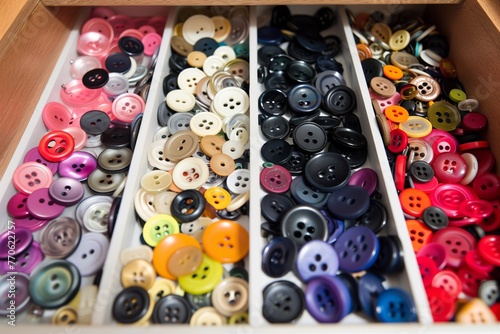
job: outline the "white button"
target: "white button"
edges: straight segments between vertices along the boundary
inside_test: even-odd
[[[177,112],[188,112],[192,110],[195,106],[196,100],[193,94],[185,90],[180,89],[176,89],[169,92],[166,97],[166,103],[169,108]]]
[[[167,140],[170,136],[171,135],[169,130],[167,126],[163,127],[160,127],[162,128],[158,129],[154,136],[154,141],[163,140]]]
[[[107,231],[107,224],[110,210],[111,206],[111,203],[102,202],[98,203],[95,203],[89,206],[85,212],[83,218],[83,223],[87,230],[91,232],[104,233]]]
[[[226,184],[229,190],[234,194],[240,194],[248,192],[250,187],[250,173],[248,169],[238,169],[233,172],[228,176],[226,180]]]
[[[197,135],[202,137],[208,135],[216,135],[221,131],[222,127],[222,121],[220,117],[216,114],[211,112],[200,112],[192,117],[190,121],[190,129]]]
[[[131,66],[129,70],[125,73],[124,72],[124,76],[128,79],[130,79],[135,73],[137,69],[137,64],[136,60],[132,57],[129,57],[129,58],[131,62]]]
[[[207,165],[202,159],[198,158],[190,157],[192,158],[186,158],[178,162],[174,168],[172,173],[173,181],[177,187],[183,190],[190,189],[197,189],[204,185],[208,179],[209,175],[209,170]]]
[[[105,86],[103,88],[104,93],[108,95],[109,96],[114,97],[122,94],[128,92],[129,87],[129,83],[127,77],[124,75],[120,73],[116,73],[112,72],[114,73],[109,73],[109,79]]]
[[[100,62],[97,58],[90,56],[80,56],[75,60],[71,62],[71,71],[72,77],[76,79],[80,79],[89,71],[93,69],[99,68],[103,67],[102,66]]]
[[[222,69],[224,67],[225,61],[220,57],[215,55],[211,55],[213,56],[210,56],[204,61],[203,66],[203,70],[207,76],[211,76]]]
[[[206,77],[206,74],[202,70],[195,68],[187,68],[182,71],[179,75],[177,81],[179,88],[194,95],[196,92],[196,87],[198,83],[202,78]]]
[[[225,132],[228,136],[230,136],[233,130],[237,128],[245,128],[248,132],[249,130],[250,120],[248,116],[244,114],[236,114],[225,118],[223,121]]]
[[[182,33],[184,38],[189,44],[194,45],[199,39],[207,37],[213,38],[215,34],[215,26],[213,21],[208,17],[204,15],[193,15],[187,19],[184,23],[182,27]]]
[[[249,199],[250,193],[248,192],[244,193],[243,193],[234,198],[227,207],[226,210],[230,212],[234,211],[238,209],[244,205]]]
[[[148,173],[144,175],[141,179],[141,186],[145,191],[154,192],[160,192],[169,188],[172,182],[172,176],[168,172],[160,170],[156,170]]]
[[[188,234],[192,236],[198,241],[201,243],[203,232],[206,227],[212,223],[211,219],[207,217],[201,217],[196,220],[192,222],[186,223],[181,224],[181,232],[185,234]]]
[[[224,143],[222,147],[222,153],[226,154],[232,158],[234,160],[239,158],[243,155],[244,151],[244,145],[239,141],[233,140],[229,140]]]
[[[229,138],[231,140],[239,141],[240,142],[244,145],[248,142],[249,138],[249,134],[247,130],[248,129],[242,128],[244,127],[240,127],[235,129],[230,133]]]
[[[148,161],[152,167],[167,171],[173,168],[175,164],[169,161],[164,155],[164,147],[167,140],[158,140],[152,143],[148,150]]]
[[[123,191],[127,180],[127,176],[125,176],[116,189],[111,196],[114,198],[118,197]]]
[[[96,305],[98,289],[96,285],[85,285],[80,288],[79,295],[79,299],[77,311],[78,315],[78,324],[90,325],[91,321],[92,314],[94,310],[94,306]]]
[[[467,167],[467,171],[465,177],[459,182],[463,185],[466,185],[472,182],[476,176],[478,171],[478,161],[476,157],[473,154],[469,153],[463,153],[461,156],[463,157],[466,163]]]
[[[141,189],[136,193],[134,200],[134,207],[137,213],[142,220],[146,221],[152,217],[158,214],[155,209],[154,203],[155,199],[155,193],[148,192]]]
[[[221,315],[212,307],[207,306],[199,309],[192,315],[190,322],[190,326],[219,326],[223,325],[227,323],[227,319]]]
[[[221,57],[223,59],[224,63],[225,64],[230,61],[236,59],[236,55],[234,50],[232,47],[228,46],[220,46],[214,51],[214,55]]]
[[[124,250],[120,253],[120,261],[122,265],[125,265],[130,262],[137,259],[141,259],[146,261],[151,262],[153,257],[153,252],[151,248],[151,247],[144,245],[140,245],[140,246],[128,248]]]
[[[171,214],[171,204],[177,193],[176,193],[172,191],[165,191],[158,193],[155,197],[154,202],[154,206],[156,210],[159,214]]]
[[[247,93],[243,89],[236,87],[229,87],[223,89],[216,94],[213,101],[212,106],[214,110],[218,114],[223,118],[236,114],[243,114],[247,112],[249,108],[249,98]]]

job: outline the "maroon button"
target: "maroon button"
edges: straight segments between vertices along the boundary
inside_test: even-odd
[[[390,143],[388,147],[389,151],[396,154],[401,152],[407,147],[408,143],[408,137],[406,133],[402,130],[398,128],[391,131],[390,132]]]
[[[476,248],[476,241],[472,235],[463,229],[456,227],[447,227],[436,232],[433,236],[432,241],[440,244],[444,246],[447,252],[446,262],[448,266],[453,267],[458,267],[467,253],[472,250]]]
[[[470,112],[465,115],[462,119],[462,125],[464,129],[471,131],[481,131],[485,129],[488,123],[487,119],[485,115],[477,112]]]
[[[477,199],[462,202],[459,209],[462,214],[467,217],[480,218],[485,218],[491,215],[493,210],[493,206],[490,202],[483,200]]]
[[[449,183],[457,183],[461,181],[465,176],[467,171],[467,166],[466,162],[460,154],[454,153],[449,153],[448,152],[437,155],[432,163],[432,166],[436,177],[439,181]]]
[[[473,189],[475,193],[479,198],[489,200],[495,199],[499,196],[500,186],[500,181],[498,176],[492,173],[486,173],[475,177],[473,184]]]
[[[279,165],[275,165],[271,167],[266,167],[261,171],[260,178],[260,182],[262,187],[267,191],[273,193],[283,193],[289,190],[292,179],[290,172],[285,168]]]
[[[28,197],[29,196],[21,193],[16,193],[9,201],[7,205],[7,213],[14,218],[25,218],[29,216],[29,213],[26,206],[26,202]]]
[[[55,203],[65,206],[71,206],[78,203],[83,197],[85,193],[85,190],[83,186],[79,181],[72,178],[65,177],[61,177],[53,182],[49,188],[49,195]]]
[[[57,172],[58,164],[57,162],[51,162],[43,158],[40,153],[37,146],[32,148],[26,154],[23,159],[23,163],[30,162],[36,162],[40,163],[44,165],[50,169],[53,175]]]
[[[36,218],[40,219],[47,220],[53,219],[57,217],[64,211],[64,207],[56,203],[50,198],[49,193],[49,188],[42,188],[35,191],[28,196],[27,203],[27,208],[31,215]]]
[[[477,175],[481,175],[490,171],[491,171],[495,163],[495,158],[493,154],[489,148],[482,148],[480,149],[476,149],[468,151],[476,157],[478,164],[478,170]]]
[[[58,169],[59,174],[63,177],[69,177],[81,181],[86,180],[91,173],[97,168],[97,159],[91,154],[87,152],[82,151],[78,151],[73,153],[65,160],[60,162]]]

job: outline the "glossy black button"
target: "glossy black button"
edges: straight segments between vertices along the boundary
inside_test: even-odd
[[[355,219],[354,226],[365,226],[371,229],[374,233],[378,234],[385,226],[387,222],[387,212],[384,206],[379,201],[372,199],[369,206],[367,211],[361,216]]]
[[[463,91],[465,91],[465,89],[461,83],[457,78],[453,78],[449,77],[445,78],[441,81],[441,85],[442,93],[447,97],[451,96],[450,95],[451,90],[455,89],[459,89]]]
[[[260,111],[267,116],[280,116],[284,114],[288,111],[288,106],[287,95],[282,91],[278,89],[268,89],[259,96],[258,106]]]
[[[415,101],[411,100],[401,100],[399,104],[400,106],[404,108],[408,111],[410,115],[415,115],[416,111],[416,105]]]
[[[339,154],[328,152],[324,152],[315,155],[307,161],[304,174],[307,185],[308,184],[313,188],[323,192],[331,192],[346,185],[349,180],[351,173],[349,162]]]
[[[287,23],[287,27],[294,32],[298,33],[301,32],[319,32],[320,29],[316,20],[313,16],[309,15],[299,14],[295,14],[297,15],[292,15]]]
[[[163,92],[165,96],[171,91],[174,90],[179,89],[177,82],[178,78],[178,74],[176,73],[172,73],[168,75],[163,79],[162,87],[163,91]]]
[[[286,72],[275,72],[268,74],[264,82],[264,85],[266,89],[278,89],[283,91],[286,92],[290,89],[292,85],[289,83],[288,78],[285,73]]]
[[[447,227],[449,223],[449,218],[441,208],[434,206],[430,206],[424,210],[422,215],[422,219],[425,225],[432,230],[436,231]]]
[[[208,37],[206,37],[199,39],[194,45],[193,50],[202,52],[206,55],[211,57],[214,53],[214,52],[219,46],[218,42],[216,41],[212,38]]]
[[[134,150],[137,142],[137,140],[142,122],[143,116],[143,114],[142,113],[137,115],[132,123],[131,132],[131,136],[130,141],[131,139],[131,143],[130,145],[132,150]]]
[[[322,36],[318,33],[310,32],[300,32],[296,35],[296,39],[299,44],[304,48],[312,52],[316,53],[320,53],[324,50],[326,45],[324,40]]]
[[[426,162],[422,160],[417,160],[419,161],[415,161],[410,165],[409,172],[410,174],[413,179],[419,182],[424,183],[431,181],[434,175],[434,172],[432,167]]]
[[[358,117],[353,113],[348,113],[344,115],[343,114],[342,120],[343,118],[343,126],[362,134],[362,130],[360,122]]]
[[[258,63],[259,65],[268,66],[273,58],[278,55],[286,54],[286,53],[283,49],[278,46],[274,45],[267,45],[260,48],[259,47],[258,54]]]
[[[279,5],[274,7],[272,11],[271,24],[272,26],[280,28],[286,28],[287,24],[291,17],[291,13],[288,7],[284,5]]]
[[[274,223],[278,223],[284,213],[295,206],[295,203],[287,196],[280,194],[268,194],[262,198],[261,203],[261,213],[264,218],[268,221]]]
[[[327,135],[324,129],[320,126],[315,123],[311,122],[305,122],[295,127],[293,134],[293,140],[296,148],[303,151],[307,153],[315,153],[320,151],[326,147],[327,141]]]
[[[320,30],[325,30],[329,28],[333,25],[335,18],[335,14],[331,8],[329,7],[322,7],[318,9],[314,15],[314,19],[315,18]]]
[[[125,73],[129,71],[131,67],[131,61],[129,56],[121,52],[117,52],[110,55],[106,58],[105,62],[105,66],[109,73],[110,72]]]
[[[280,139],[271,139],[264,144],[261,149],[261,154],[264,160],[272,163],[281,165],[286,163],[290,159],[292,152],[292,146],[284,140]]]
[[[88,134],[94,135],[98,135],[102,133],[109,128],[111,122],[109,116],[105,112],[98,110],[91,110],[84,113],[80,119],[80,127]]]
[[[310,206],[300,205],[289,210],[283,215],[281,223],[281,232],[283,236],[289,238],[295,242],[299,248],[306,243],[312,240],[319,240],[326,241],[328,237],[328,228],[327,221],[320,211]]]
[[[426,37],[422,40],[423,49],[427,49],[431,48],[435,51],[437,51],[439,55],[443,58],[444,58],[448,57],[449,49],[450,49],[449,44],[446,37],[444,35],[438,34],[433,34],[435,35],[430,35]]]
[[[172,201],[170,209],[171,211],[171,215],[180,223],[184,223],[193,221],[199,218],[203,213],[205,209],[206,201],[203,195],[199,191],[191,189],[187,189],[177,194]]]
[[[320,107],[322,98],[320,92],[313,86],[309,84],[299,84],[290,89],[288,93],[288,104],[294,112],[300,114],[304,114],[313,112]]]
[[[234,267],[229,271],[229,275],[232,277],[237,277],[242,279],[248,282],[249,278],[249,275],[247,270],[243,267],[244,265],[244,261],[241,261],[241,268],[240,266],[236,267]]]
[[[287,120],[281,116],[271,116],[263,121],[261,126],[261,130],[264,136],[269,139],[283,139],[287,137],[290,131],[290,126]]]
[[[222,210],[218,210],[216,213],[219,218],[224,219],[232,220],[236,220],[241,216],[241,212],[238,210],[231,211],[227,211],[226,209]]]
[[[161,101],[159,105],[157,111],[157,116],[158,124],[163,127],[167,126],[168,125],[168,121],[171,116],[175,114],[175,112],[168,107],[165,102]]]
[[[312,206],[312,207],[320,209],[324,207],[327,202],[329,194],[316,190],[312,188],[306,184],[303,176],[297,176],[292,182],[290,188],[290,193],[293,199],[298,203]]]
[[[324,96],[323,103],[325,110],[333,115],[337,116],[341,116],[353,111],[356,106],[356,97],[352,89],[346,86],[342,85],[338,85],[329,90]]]
[[[326,56],[334,57],[338,55],[341,49],[341,41],[339,37],[335,35],[329,35],[325,37],[324,38],[325,44],[325,48],[322,52],[323,55],[328,55]]]
[[[358,312],[360,309],[360,304],[358,292],[358,285],[357,281],[351,274],[347,273],[340,273],[336,276],[343,281],[347,288],[349,292],[351,298],[350,299],[352,303],[352,312]]]
[[[380,246],[380,250],[377,258],[374,264],[369,270],[375,273],[386,275],[387,274],[399,273],[404,269],[403,252],[402,246],[398,236],[389,235],[387,236],[382,236],[378,237]]]
[[[266,320],[272,323],[288,323],[297,319],[302,315],[304,308],[304,294],[300,288],[291,282],[287,281],[274,281],[263,289],[263,299],[262,314]]]
[[[323,128],[327,133],[335,128],[336,128],[342,125],[342,121],[338,117],[334,116],[320,116],[311,121],[317,124]]]
[[[96,89],[105,86],[109,79],[109,75],[107,71],[103,69],[99,68],[97,68],[89,71],[84,74],[82,78],[82,82],[84,86],[90,89]]]
[[[264,26],[259,28],[258,28],[257,32],[258,44],[267,45],[280,45],[282,42],[284,38],[282,33],[280,29],[274,26]]]
[[[267,244],[262,253],[262,270],[267,276],[275,278],[281,277],[287,274],[292,269],[297,253],[297,248],[294,242],[290,239],[282,237],[276,237]]]
[[[121,51],[125,54],[132,57],[141,55],[144,51],[144,46],[142,42],[138,39],[134,37],[128,36],[124,36],[118,40],[118,45]]]
[[[352,169],[357,168],[363,165],[367,158],[368,154],[368,149],[357,149],[349,148],[336,144],[338,143],[331,142],[328,151],[333,152],[339,154],[343,157],[348,161]]]
[[[114,198],[110,208],[108,217],[107,222],[107,233],[109,238],[111,239],[114,229],[116,225],[116,221],[121,203],[122,196],[119,196]]]
[[[317,110],[311,113],[297,115],[299,114],[292,113],[292,117],[289,119],[289,123],[292,127],[300,125],[302,123],[307,122],[311,122],[313,121],[320,116],[321,111],[319,107]]]
[[[258,82],[262,84],[262,82],[263,84],[267,75],[267,67],[263,66],[259,66],[258,71],[257,69],[257,74]]]
[[[180,296],[174,294],[170,294],[158,300],[158,301],[155,305],[152,316],[153,323],[174,324],[189,323],[191,315],[191,308],[189,302],[184,298]]]
[[[291,175],[299,175],[303,174],[306,162],[307,162],[308,158],[305,154],[300,151],[293,149],[292,154],[290,158],[283,166],[284,167],[289,171]]]
[[[261,236],[264,238],[270,238],[271,240],[277,237],[281,236],[281,232],[280,225],[278,224],[267,222],[265,222],[261,224]]]
[[[361,63],[365,77],[366,83],[369,87],[371,80],[375,77],[379,77],[383,76],[383,67],[380,61],[376,59],[372,58],[368,58],[361,61]]]
[[[305,83],[310,83],[315,78],[316,72],[314,68],[309,64],[300,60],[296,60],[289,63],[286,72],[291,82],[298,84]]]
[[[339,127],[332,130],[332,141],[338,145],[348,148],[353,149],[363,149],[367,147],[367,141],[366,137],[362,134],[351,129],[344,127]]]
[[[122,290],[116,297],[114,300],[112,313],[115,320],[120,323],[128,323],[126,324],[134,323],[142,319],[147,314],[150,304],[150,298],[146,290],[137,286],[132,286]]]
[[[287,68],[289,64],[293,61],[294,61],[293,58],[285,54],[280,54],[273,57],[272,57],[269,63],[268,68],[269,73],[286,71]]]
[[[344,69],[342,64],[336,60],[333,56],[327,55],[321,54],[323,55],[318,56],[315,63],[316,69],[318,72],[331,71],[335,71],[341,73],[339,74],[343,74]]]
[[[108,129],[101,134],[101,143],[110,148],[119,148],[126,147],[130,145],[131,135],[131,131],[129,127],[115,126]]]
[[[289,55],[296,59],[302,60],[309,63],[314,63],[320,54],[320,53],[313,52],[305,48],[301,45],[295,40],[291,40],[293,41],[289,42],[287,50]]]
[[[181,72],[185,69],[189,67],[189,65],[187,61],[187,57],[184,57],[174,52],[172,52],[168,62],[170,69],[173,73],[177,73],[177,74]]]
[[[333,217],[340,219],[354,219],[361,216],[368,210],[370,203],[370,199],[368,193],[365,189],[358,186],[347,185],[339,189],[334,190],[330,195],[327,202],[328,209]]]

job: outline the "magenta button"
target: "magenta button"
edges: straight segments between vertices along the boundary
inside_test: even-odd
[[[23,163],[30,162],[36,162],[41,164],[44,165],[50,169],[53,175],[57,172],[58,163],[54,162],[51,162],[45,159],[39,154],[38,146],[34,147],[27,152],[23,159]]]
[[[454,227],[447,227],[436,232],[433,236],[432,241],[440,244],[445,247],[447,255],[446,260],[447,266],[456,268],[459,267],[462,261],[468,252],[476,248],[476,241],[473,236],[462,228]]]
[[[417,253],[417,257],[421,257],[422,256],[431,258],[436,264],[438,269],[441,270],[445,267],[446,263],[446,249],[441,244],[437,243],[428,243],[428,244],[421,248],[419,252]]]
[[[37,190],[30,194],[27,200],[27,206],[28,210],[33,217],[44,220],[48,220],[53,219],[57,217],[64,211],[64,207],[56,203],[50,198],[49,193],[49,188],[42,188]]]
[[[48,220],[43,220],[35,218],[30,215],[31,216],[29,216],[25,218],[14,218],[13,220],[16,226],[19,227],[25,228],[30,230],[33,232],[37,231],[43,228],[50,221]]]
[[[0,260],[0,275],[6,274],[8,272],[16,272],[23,273],[29,275],[38,265],[42,261],[44,257],[43,253],[40,248],[39,244],[37,242],[33,242],[30,247],[23,252],[16,256],[16,259],[14,263],[14,267],[12,268],[10,263],[6,260]]]
[[[10,256],[14,256],[21,253],[28,248],[32,244],[33,240],[33,236],[30,230],[18,227],[15,227],[15,229],[9,230],[4,231],[0,236],[0,259],[6,259]]]
[[[16,218],[25,218],[29,216],[29,213],[26,207],[26,202],[28,197],[29,196],[21,193],[16,193],[9,201],[7,205],[7,211],[11,217]]]
[[[73,152],[67,159],[63,161],[59,164],[58,171],[61,177],[69,177],[74,179],[80,181],[86,180],[89,175],[97,168],[97,159],[91,154],[82,150],[77,152]]]
[[[368,193],[370,197],[376,189],[378,185],[378,177],[375,171],[370,168],[362,168],[352,174],[348,182],[349,185],[355,185],[364,188]]]

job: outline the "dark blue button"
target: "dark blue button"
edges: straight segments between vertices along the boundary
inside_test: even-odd
[[[286,53],[283,49],[278,46],[274,45],[267,45],[260,48],[259,47],[258,54],[258,63],[259,65],[268,66],[273,58],[276,56],[286,54]]]
[[[294,32],[299,33],[299,32],[306,33],[306,32],[311,33],[318,33],[320,29],[316,20],[316,18],[310,15],[300,14],[292,15],[287,23],[287,27]]]
[[[338,154],[329,152],[323,152],[315,155],[307,161],[305,168],[305,181],[313,188],[325,192],[330,192],[343,187],[348,183],[351,172],[350,166],[347,160]]]
[[[263,160],[269,162],[281,165],[286,163],[290,159],[292,152],[292,146],[285,141],[281,139],[271,139],[264,144],[261,149],[261,153]]]
[[[308,242],[314,240],[319,240],[326,241],[328,237],[328,229],[327,222],[319,210],[316,209],[309,206],[304,206],[297,206],[289,210],[283,215],[281,223],[281,229],[282,235],[289,238],[295,242],[299,248]]]
[[[293,58],[285,54],[280,54],[273,57],[272,57],[269,63],[268,68],[269,73],[278,72],[282,72],[286,70],[288,66],[293,60]]]
[[[215,51],[219,46],[218,42],[213,39],[209,37],[205,37],[198,40],[193,47],[193,50],[202,52],[206,55],[208,56],[212,56],[213,55]]]
[[[317,124],[323,128],[327,133],[337,127],[341,126],[342,122],[339,117],[333,116],[319,116],[312,121]]]
[[[284,72],[275,72],[267,74],[264,84],[264,85],[266,89],[278,89],[283,91],[286,92],[291,88],[291,84],[289,82],[287,77]]]
[[[358,312],[360,309],[360,305],[358,291],[358,283],[356,279],[350,274],[346,273],[340,273],[336,276],[343,281],[347,288],[349,292],[350,298],[352,305],[352,311],[350,312]]]
[[[314,17],[316,20],[320,30],[325,30],[329,28],[334,24],[335,20],[335,14],[331,8],[329,7],[321,7],[315,12]]]
[[[313,112],[320,107],[322,98],[320,92],[313,86],[309,84],[301,84],[295,86],[289,90],[288,95],[288,103],[292,110],[300,114],[304,114]]]
[[[241,212],[238,210],[232,211],[228,211],[225,209],[221,210],[216,211],[217,216],[222,219],[235,220],[236,220],[241,216]]]
[[[181,72],[185,69],[189,67],[189,65],[187,61],[187,57],[182,56],[175,52],[172,52],[168,62],[169,64],[170,69],[173,73],[177,73],[177,74]]]
[[[156,303],[153,311],[152,318],[153,323],[174,324],[189,323],[191,315],[191,308],[187,300],[180,296],[174,294],[170,294],[160,299]]]
[[[118,45],[121,51],[127,55],[132,57],[136,56],[140,56],[144,51],[144,46],[142,42],[136,38],[129,36],[124,36],[118,40]]]
[[[274,281],[263,289],[263,299],[262,314],[265,319],[271,323],[288,323],[300,318],[304,309],[304,295],[301,289],[291,282],[287,281]]]
[[[289,63],[286,72],[291,82],[298,84],[304,83],[308,83],[312,82],[316,74],[315,69],[309,64],[300,60],[296,60]]]
[[[329,71],[335,71],[340,73],[341,75],[344,72],[343,65],[334,58],[333,56],[327,55],[322,54],[316,58],[316,64],[315,62],[316,69],[318,72]]]
[[[357,115],[353,113],[348,113],[343,115],[342,120],[343,118],[343,126],[350,129],[355,131],[361,134],[362,132],[361,124]]]
[[[107,223],[107,230],[108,238],[111,238],[115,227],[119,209],[120,208],[121,202],[122,197],[120,196],[114,198],[110,208]]]
[[[270,240],[275,239],[273,238],[277,237],[281,236],[281,232],[280,225],[275,223],[265,222],[261,224],[261,235],[263,238],[267,238]]]
[[[310,205],[316,208],[321,209],[324,207],[328,200],[329,194],[315,190],[308,186],[304,181],[304,176],[296,176],[292,181],[290,188],[290,193],[292,197],[296,202],[301,204]]]
[[[343,157],[347,160],[352,168],[357,168],[362,166],[366,160],[368,155],[368,149],[356,149],[348,148],[338,145],[337,143],[331,142],[329,146],[328,151],[340,154]]]
[[[295,243],[291,239],[282,237],[276,237],[269,242],[263,250],[262,257],[262,271],[267,275],[274,278],[282,277],[288,273],[292,269],[297,253],[297,249]]]
[[[376,301],[376,305],[375,310],[377,319],[381,322],[387,322],[391,323],[396,322],[413,322],[417,320],[416,308],[412,297],[405,291],[398,288],[390,288],[380,293]]]
[[[288,7],[284,5],[279,5],[274,7],[272,11],[271,24],[272,26],[283,29],[287,27],[287,23],[290,19],[291,17],[291,13]]]
[[[387,222],[387,212],[383,204],[376,200],[370,199],[370,204],[366,212],[361,216],[355,219],[353,225],[358,226],[365,226],[371,229],[374,233],[379,234],[385,226]]]
[[[283,34],[282,34],[280,29],[276,27],[270,26],[264,26],[257,29],[258,44],[269,45],[280,45],[283,40]]]
[[[289,55],[295,58],[296,59],[302,60],[309,63],[313,63],[317,61],[315,60],[322,54],[315,52],[313,52],[305,48],[301,45],[295,40],[291,40],[293,41],[289,42],[287,50]]]
[[[322,110],[318,108],[317,110],[311,113],[307,114],[301,114],[300,116],[292,112],[292,116],[289,120],[290,125],[293,127],[293,126],[297,126],[305,122],[311,122],[318,118],[320,115],[321,111]]]
[[[330,276],[334,276],[338,270],[339,264],[339,260],[336,252],[330,244],[320,240],[313,240],[303,245],[298,254],[295,267],[295,270],[299,277],[303,282],[307,282],[316,277],[325,275]]]
[[[323,104],[327,112],[328,112],[335,116],[341,116],[353,111],[356,106],[356,97],[352,89],[346,86],[342,85],[338,85],[329,90],[325,95],[323,99]]]
[[[376,235],[369,228],[361,226],[355,226],[346,230],[337,240],[334,247],[339,257],[340,265],[340,270],[348,272],[357,272],[369,269],[376,260],[380,249],[379,241]]]
[[[347,185],[339,189],[332,191],[328,200],[327,206],[333,217],[340,219],[355,219],[361,216],[368,210],[370,203],[370,199],[368,193],[365,189],[358,186]]]
[[[401,272],[404,268],[403,251],[402,246],[398,237],[390,235],[388,236],[379,236],[380,247],[380,251],[378,256],[370,271],[380,274],[388,274],[397,273]]]
[[[274,223],[278,223],[284,213],[295,206],[295,203],[287,196],[280,194],[268,194],[262,198],[260,207],[262,216],[268,221]]]
[[[258,105],[260,110],[264,115],[268,116],[280,116],[284,114],[288,111],[288,106],[287,95],[282,91],[278,89],[268,89],[262,93],[259,97]]]
[[[306,304],[306,308],[314,319],[322,323],[336,323],[340,321],[352,311],[352,303],[350,297],[349,291],[343,281],[337,277],[324,275],[313,279],[308,283],[305,294]]]
[[[312,52],[316,53],[320,53],[324,50],[326,46],[325,42],[323,38],[319,33],[307,32],[300,32],[296,35],[296,39],[299,44],[306,49]]]
[[[109,73],[110,72],[125,73],[130,70],[131,66],[131,61],[129,56],[121,52],[117,52],[110,55],[106,58],[105,62],[105,66]]]
[[[318,152],[322,150],[326,147],[327,141],[327,135],[325,131],[322,127],[315,123],[311,122],[305,122],[295,127],[294,131],[292,136],[295,147],[304,152],[309,154]]]
[[[261,129],[262,133],[266,138],[271,139],[285,139],[288,135],[290,131],[290,126],[288,122],[284,117],[280,116],[271,116],[263,121],[261,125]]]
[[[367,273],[361,277],[358,282],[358,293],[361,309],[365,314],[371,318],[375,318],[375,306],[377,298],[385,289],[382,283],[385,279],[380,276],[372,273]]]

